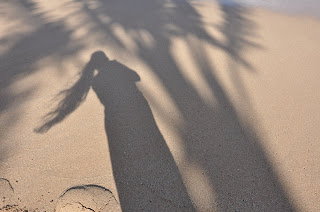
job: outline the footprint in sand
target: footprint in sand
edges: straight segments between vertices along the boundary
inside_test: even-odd
[[[78,186],[70,188],[62,194],[58,200],[55,210],[55,212],[67,212],[71,211],[78,212],[93,212],[91,211],[100,212],[114,211],[116,212],[121,210],[120,206],[111,191],[101,186],[95,185],[84,185],[82,186]]]

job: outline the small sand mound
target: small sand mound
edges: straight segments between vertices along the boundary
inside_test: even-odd
[[[66,212],[71,211],[78,212],[91,212],[93,211],[98,212],[117,211],[121,211],[119,203],[116,200],[112,192],[105,188],[101,186],[95,185],[85,185],[83,186],[79,186],[73,187],[69,189],[61,195],[56,205],[55,212]]]
[[[8,205],[14,205],[16,204],[12,204],[14,192],[14,190],[9,180],[8,180],[4,178],[0,178],[0,211],[4,211],[2,210]]]

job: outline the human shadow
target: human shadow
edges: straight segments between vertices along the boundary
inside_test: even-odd
[[[105,106],[105,128],[108,140],[113,171],[122,210],[127,211],[195,211],[185,188],[178,169],[167,145],[161,133],[158,128],[149,105],[147,101],[135,84],[141,79],[137,73],[119,62],[115,60],[110,61],[102,51],[98,51],[93,53],[91,58],[83,70],[79,79],[71,88],[60,92],[62,98],[57,108],[48,114],[46,122],[35,131],[42,133],[47,131],[56,124],[60,122],[76,109],[84,100],[91,87],[92,87],[100,101]]]
[[[139,3],[127,1],[97,0],[100,6],[93,10],[84,0],[76,0],[83,4],[83,10],[95,24],[95,30],[104,34],[105,38],[101,44],[106,41],[113,45],[115,49],[121,49],[125,52],[131,52],[148,66],[159,82],[163,85],[179,111],[179,118],[183,120],[183,124],[174,122],[157,101],[153,102],[154,107],[161,113],[161,117],[168,126],[172,126],[176,133],[180,135],[182,148],[184,152],[184,161],[202,172],[203,176],[197,178],[199,181],[203,177],[210,197],[208,202],[203,203],[198,194],[200,189],[187,185],[194,202],[194,206],[201,211],[297,211],[267,153],[263,144],[265,139],[260,134],[258,125],[246,117],[253,117],[254,111],[251,106],[250,99],[243,81],[241,70],[256,72],[255,67],[246,58],[246,51],[250,49],[262,49],[263,47],[254,41],[256,25],[251,16],[250,9],[236,4],[233,0],[223,1],[217,1],[220,9],[222,20],[220,24],[214,24],[203,18],[203,14],[199,13],[190,1],[184,0],[176,0],[171,2],[139,0]],[[187,70],[176,58],[174,54],[175,46],[177,40],[182,42],[184,48],[179,51],[190,55],[187,59],[191,60],[196,66],[196,76],[203,79],[215,103],[208,103],[199,94],[196,87],[191,84],[184,74]],[[230,96],[230,92],[221,79],[220,72],[229,75],[234,88],[234,93],[240,97],[236,102]],[[221,62],[208,51],[208,46],[220,51],[227,55],[227,66],[221,68]],[[224,40],[208,32],[208,26],[215,28],[222,33]],[[153,41],[151,46],[146,44],[143,36],[138,37],[140,32],[146,32]],[[124,37],[129,39],[136,45],[134,49],[124,41]],[[119,26],[126,34],[117,32],[114,26]],[[106,23],[101,20],[104,15],[110,21]],[[190,172],[195,171],[190,168]]]
[[[153,98],[147,98],[166,125],[171,127],[181,140],[180,144],[183,151],[183,162],[191,167],[184,166],[184,177],[192,176],[192,182],[185,183],[193,201],[193,206],[202,211],[297,211],[290,197],[265,149],[264,143],[266,139],[260,134],[257,122],[251,121],[250,117],[255,117],[250,102],[250,96],[242,79],[242,70],[256,73],[255,67],[246,58],[246,51],[252,49],[262,49],[263,47],[254,41],[256,34],[256,25],[248,8],[232,4],[233,0],[228,0],[228,5],[218,0],[222,21],[215,24],[207,19],[187,0],[177,0],[170,2],[141,0],[137,2],[122,0],[96,0],[99,6],[94,8],[87,1],[74,0],[84,7],[80,11],[87,15],[91,33],[98,33],[102,36],[97,42],[102,46],[108,45],[108,48],[132,54],[147,65],[163,86],[179,112],[179,123],[171,119],[171,115],[164,110],[165,105]],[[149,168],[145,175],[122,172],[127,169],[131,171],[134,162],[121,157],[121,147],[124,153],[136,149],[131,142],[120,142],[126,138],[142,138],[146,136],[145,140],[134,141],[142,145],[153,145],[153,138],[148,144],[149,135],[142,129],[147,129],[144,124],[150,122],[157,133],[151,133],[158,137],[161,144],[166,149],[164,141],[155,124],[148,104],[133,82],[139,80],[132,70],[124,73],[132,73],[123,77],[116,75],[118,79],[104,84],[99,82],[103,75],[100,66],[112,66],[110,62],[99,65],[89,62],[83,72],[80,80],[70,89],[59,93],[63,99],[56,110],[49,114],[47,124],[37,130],[41,132],[61,121],[82,102],[91,86],[95,89],[102,104],[106,106],[106,127],[110,148],[112,162],[121,203],[124,210],[139,209],[134,203],[132,208],[124,196],[137,192],[123,182],[131,183],[130,179],[135,179],[142,175],[147,181],[155,175],[147,175]],[[181,65],[174,52],[178,40],[184,49],[178,51],[190,54],[185,57],[196,65],[195,73],[198,78],[202,78],[212,96],[213,103],[208,103],[186,77],[185,72],[189,69]],[[230,97],[230,92],[221,79],[221,73],[229,74],[235,95],[241,97],[237,100]],[[226,66],[221,66],[220,56],[209,53],[208,46],[227,55]],[[146,147],[140,147],[143,151],[139,150],[141,155],[146,154],[146,160],[157,158],[152,147],[145,152]],[[171,154],[167,151],[160,158],[169,158],[171,164],[175,167]],[[214,28],[222,34],[223,40],[208,31]],[[141,119],[134,121],[138,110],[145,111]],[[161,173],[181,177],[174,167],[173,171]],[[119,95],[111,98],[112,88],[119,88],[115,90]],[[140,104],[144,105],[133,113],[130,105],[135,108]],[[98,74],[95,78],[93,69],[98,69]],[[150,195],[142,190],[145,194],[144,198]],[[149,119],[143,118],[149,114]],[[128,197],[134,200],[140,198]],[[148,160],[146,164],[153,164]],[[197,175],[198,169],[202,173]],[[138,168],[138,173],[143,168]],[[128,130],[129,126],[135,126]]]

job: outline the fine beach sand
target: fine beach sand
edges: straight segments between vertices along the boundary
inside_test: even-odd
[[[305,16],[283,14],[265,9],[226,5],[211,1],[174,1],[72,0],[50,1],[31,0],[19,1],[0,2],[0,205],[0,211],[219,211],[320,211],[320,106],[320,59],[320,20]]]

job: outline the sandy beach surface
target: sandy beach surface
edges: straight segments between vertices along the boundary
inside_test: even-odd
[[[282,211],[298,211],[313,212],[320,211],[320,70],[320,19],[304,14],[286,14],[279,11],[230,3],[230,1],[144,0],[131,1],[117,0],[71,0],[51,1],[29,0],[3,0],[0,4],[0,211],[199,211]]]

